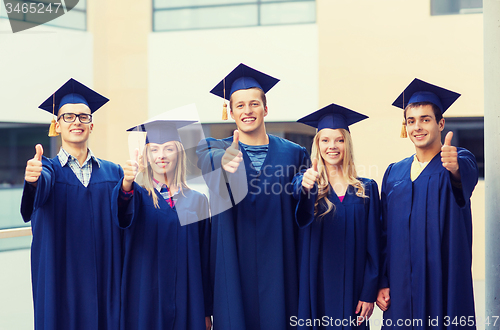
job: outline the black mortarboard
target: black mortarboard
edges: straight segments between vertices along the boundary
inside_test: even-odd
[[[179,137],[178,129],[196,122],[192,120],[154,120],[131,128],[126,131],[133,131],[146,132],[146,144],[150,143],[163,144],[170,141],[177,141],[181,142],[180,135]]]
[[[349,132],[349,126],[355,123],[368,118],[368,116],[362,114],[346,108],[342,106],[333,103],[296,121],[317,128],[319,132],[320,130],[325,128],[336,129],[345,129]]]
[[[396,99],[392,105],[400,108],[405,109],[408,104],[420,102],[429,102],[435,104],[441,111],[443,114],[460,96],[460,94],[431,84],[415,78]]]
[[[40,105],[39,108],[47,111],[53,114],[53,105],[54,107],[54,115],[64,104],[76,104],[81,103],[87,105],[93,113],[110,100],[98,93],[72,78],[71,78]]]

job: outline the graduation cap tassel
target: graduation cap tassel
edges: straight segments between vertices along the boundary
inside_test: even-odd
[[[404,119],[403,121],[402,123],[402,127],[400,137],[403,138],[407,138],[406,124]]]
[[[223,91],[224,95],[223,102],[223,107],[222,120],[228,120],[227,105],[225,101],[225,78],[223,81]]]
[[[52,120],[50,125],[49,130],[48,136],[50,137],[54,137],[59,135],[60,134],[56,132],[55,127],[56,122],[55,117],[55,94],[53,94],[53,116],[54,116]]]

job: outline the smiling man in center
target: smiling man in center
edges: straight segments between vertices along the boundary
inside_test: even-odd
[[[231,118],[235,120],[237,128],[233,136],[220,140],[209,138],[200,143],[197,150],[199,167],[202,171],[211,193],[212,231],[211,267],[214,297],[213,324],[216,329],[291,329],[290,317],[296,315],[298,306],[298,282],[296,249],[297,229],[294,218],[296,204],[291,193],[286,191],[296,173],[308,164],[308,155],[303,147],[279,137],[267,134],[264,119],[268,113],[266,94],[279,80],[241,63],[210,92],[229,101]],[[230,199],[233,206],[225,211],[217,212],[220,207],[213,204],[225,198]]]

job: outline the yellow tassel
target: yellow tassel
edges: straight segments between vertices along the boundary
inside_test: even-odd
[[[224,101],[223,107],[222,120],[228,120],[227,105]]]
[[[403,120],[401,132],[400,137],[403,138],[407,138],[407,136],[406,125],[405,120]]]
[[[55,127],[56,122],[55,119],[52,119],[49,130],[49,132],[48,136],[50,137],[54,137],[59,135],[60,134],[56,132]]]

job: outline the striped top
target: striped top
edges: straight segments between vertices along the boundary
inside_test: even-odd
[[[263,164],[266,158],[269,147],[269,144],[263,145],[254,146],[248,145],[245,144],[240,142],[240,143],[245,150],[249,157],[256,171],[260,171]]]

